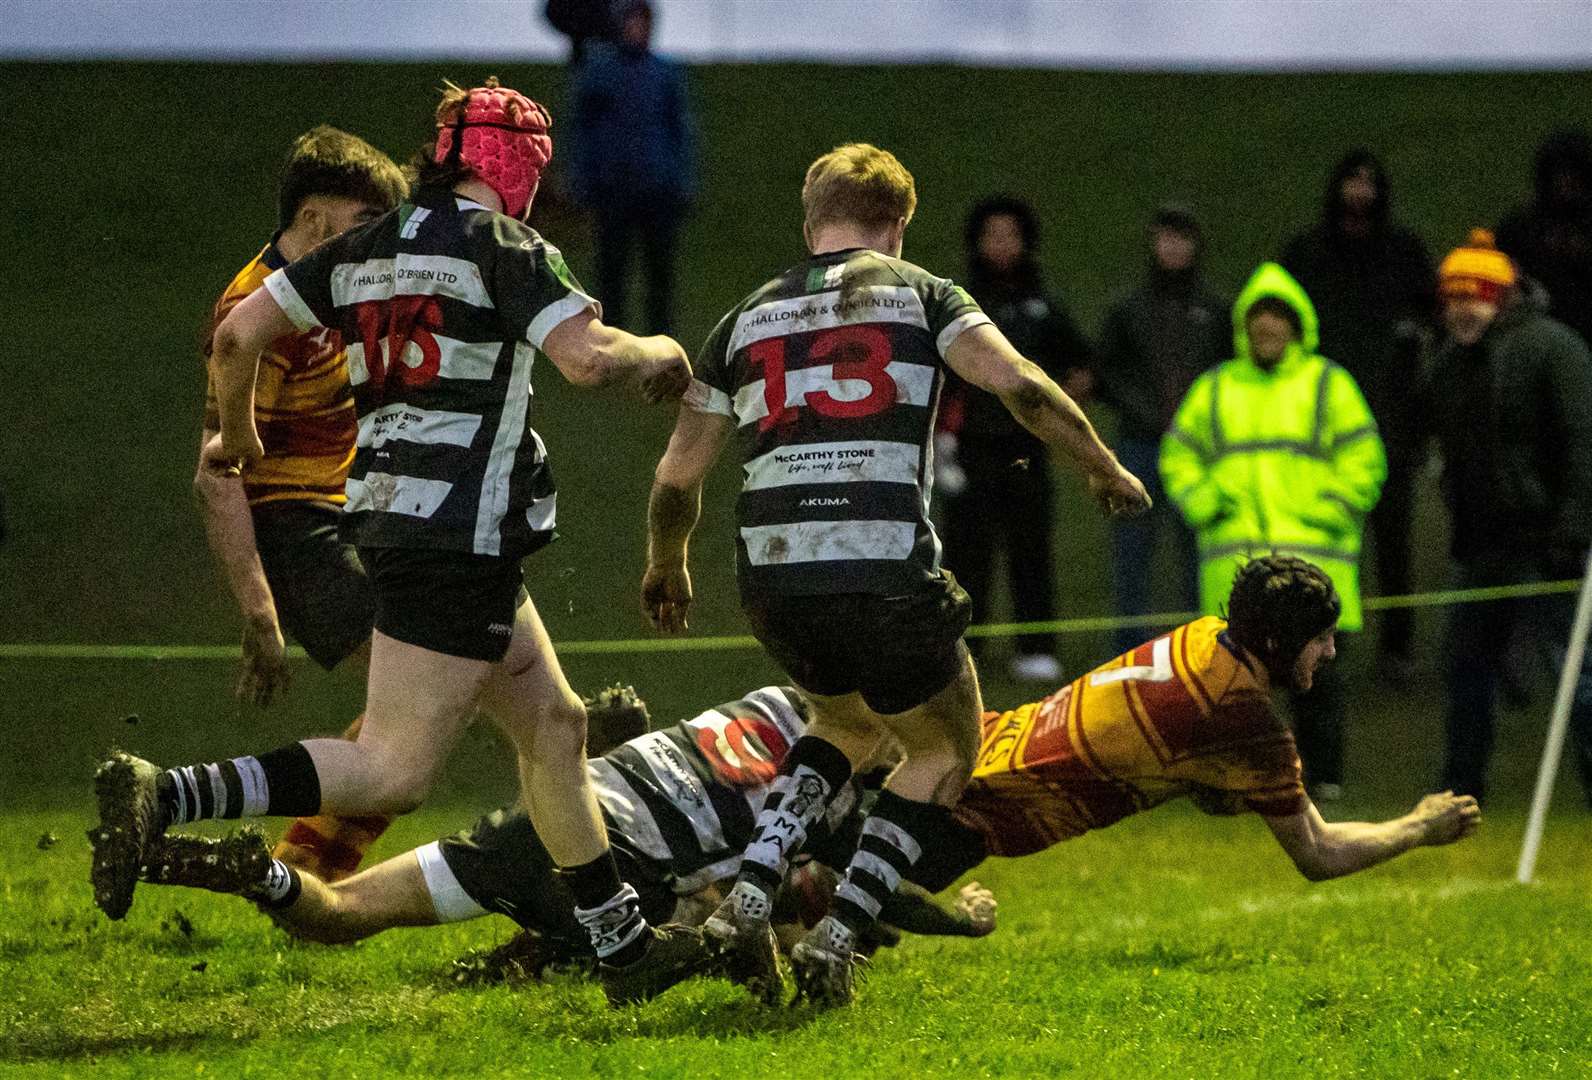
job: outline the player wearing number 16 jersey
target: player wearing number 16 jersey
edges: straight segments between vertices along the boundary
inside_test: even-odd
[[[973,765],[981,706],[976,676],[962,637],[970,616],[967,596],[940,566],[940,546],[928,517],[934,414],[947,367],[999,397],[1021,422],[1052,447],[1074,456],[1109,509],[1130,512],[1148,506],[1142,485],[1119,465],[1073,402],[1035,365],[1019,356],[965,291],[900,258],[904,234],[917,202],[912,177],[892,154],[854,143],[823,155],[809,168],[802,193],[809,257],[755,291],[724,318],[707,341],[653,489],[643,603],[660,629],[683,631],[690,590],[685,547],[697,519],[702,477],[732,435],[745,476],[737,507],[739,581],[744,609],[757,637],[813,704],[814,724],[787,759],[760,816],[733,891],[704,929],[741,981],[770,1000],[779,983],[767,912],[808,826],[882,737],[894,737],[906,754],[866,824],[862,842],[836,894],[836,917],[824,919],[792,953],[802,993],[820,1000],[848,1000],[852,948],[925,846],[933,846]]]
[[[523,222],[552,151],[551,119],[544,107],[493,81],[468,91],[448,85],[437,108],[435,140],[422,155],[412,198],[271,274],[215,331],[214,361],[220,430],[204,457],[217,470],[251,466],[262,454],[252,408],[259,351],[282,333],[327,327],[343,337],[359,426],[341,530],[355,544],[375,590],[375,617],[365,721],[356,741],[309,740],[262,755],[160,772],[148,763],[120,754],[102,766],[94,880],[101,907],[120,918],[153,839],[170,823],[248,815],[405,812],[418,806],[477,706],[493,717],[517,748],[524,799],[552,862],[561,868],[615,1001],[646,997],[667,982],[674,958],[701,947],[689,934],[658,937],[640,913],[636,891],[620,882],[584,765],[586,712],[566,681],[522,580],[519,560],[551,539],[556,501],[541,441],[529,425],[532,362],[538,351],[578,385],[632,382],[652,401],[679,397],[689,383],[690,366],[680,346],[668,337],[638,338],[601,324],[599,304],[579,287],[557,251]],[[286,870],[273,902],[289,899],[298,886]]]

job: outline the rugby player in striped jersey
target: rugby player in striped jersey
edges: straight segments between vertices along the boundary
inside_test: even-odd
[[[261,352],[254,407],[264,455],[244,472],[222,473],[207,467],[201,454],[221,430],[214,373],[208,370],[215,327],[274,271],[309,253],[322,242],[391,210],[409,191],[400,167],[362,139],[323,124],[300,136],[291,147],[278,185],[278,232],[234,277],[216,303],[204,347],[208,373],[200,461],[193,481],[209,543],[244,620],[242,665],[236,696],[264,707],[289,685],[284,628],[319,666],[366,672],[374,613],[373,590],[352,546],[337,536],[345,480],[355,452],[357,417],[340,334],[325,328],[285,333]],[[391,820],[384,815],[326,816],[298,820],[285,833],[276,854],[330,881],[349,875]],[[343,738],[355,738],[361,721],[356,719]]]
[[[912,177],[894,156],[869,144],[851,144],[823,155],[809,167],[802,193],[809,257],[758,289],[722,319],[700,352],[697,373],[655,478],[649,514],[649,559],[642,586],[643,605],[657,628],[683,632],[691,596],[686,547],[699,516],[701,480],[733,434],[745,476],[738,504],[738,574],[742,603],[755,635],[814,705],[814,726],[792,751],[764,809],[732,894],[704,927],[712,945],[730,957],[741,982],[772,998],[780,981],[768,914],[790,857],[829,798],[887,734],[906,754],[871,814],[861,845],[837,893],[836,908],[792,953],[802,993],[818,1001],[849,1001],[851,941],[868,926],[921,851],[936,844],[974,763],[982,708],[976,675],[962,636],[970,618],[968,597],[940,566],[940,545],[928,517],[935,410],[947,367],[999,399],[1027,429],[1078,464],[1101,503],[1112,513],[1138,513],[1150,504],[1142,484],[1119,464],[1073,401],[1034,364],[1020,356],[965,291],[900,258],[904,233],[917,203]]]
[[[405,813],[423,800],[477,706],[496,721],[517,749],[523,796],[539,836],[578,903],[577,916],[591,938],[611,1001],[629,1001],[658,992],[702,949],[695,932],[661,933],[642,916],[636,891],[620,881],[584,764],[586,712],[567,682],[522,579],[520,560],[553,539],[556,497],[544,446],[529,423],[532,363],[539,352],[578,386],[630,385],[651,402],[678,399],[690,382],[690,364],[678,343],[664,336],[639,338],[601,323],[599,304],[580,288],[557,249],[523,223],[552,150],[549,113],[523,95],[491,81],[470,91],[448,85],[436,110],[435,140],[417,162],[416,191],[393,211],[344,233],[271,275],[225,317],[213,337],[220,434],[203,452],[208,468],[250,470],[263,454],[253,406],[259,353],[284,333],[325,328],[342,334],[360,427],[339,531],[355,545],[375,590],[375,618],[364,721],[356,740],[308,739],[259,755],[163,771],[127,754],[114,754],[95,775],[101,822],[93,831],[95,902],[113,918],[123,917],[154,841],[170,824],[225,816]],[[288,902],[301,885],[284,863],[273,901]]]
[[[639,735],[586,763],[623,876],[637,888],[646,918],[700,923],[732,879],[758,812],[781,763],[807,725],[807,705],[792,688],[769,686],[670,727]],[[575,900],[561,883],[523,808],[509,807],[485,816],[468,829],[392,858],[335,885],[301,873],[301,890],[288,905],[266,909],[293,936],[333,944],[357,940],[390,928],[444,924],[498,912],[529,932],[516,938],[486,967],[499,970],[511,962],[528,975],[547,965],[590,959],[591,947],[574,916]],[[179,834],[162,838],[144,872],[146,880],[265,898],[284,870],[272,862],[260,832],[247,830],[221,840]],[[921,891],[893,899],[885,919],[924,932],[978,936],[993,929],[993,908],[975,886],[948,912],[931,903]],[[804,856],[843,865],[855,842],[862,791],[853,781],[813,827]],[[595,731],[614,730],[614,721],[638,713],[645,733],[645,706],[628,689],[604,692],[589,708]],[[828,890],[818,890],[817,900],[826,903]]]
[[[1297,557],[1272,555],[1254,559],[1240,568],[1230,593],[1227,619],[1204,617],[1141,645],[1042,699],[1003,714],[987,714],[974,774],[955,811],[958,835],[915,880],[929,889],[941,888],[989,856],[1027,855],[1180,797],[1189,797],[1205,812],[1223,816],[1257,812],[1304,877],[1317,881],[1355,873],[1419,846],[1451,843],[1470,834],[1481,822],[1475,799],[1446,792],[1426,796],[1409,814],[1384,822],[1325,822],[1307,795],[1294,737],[1272,707],[1272,689],[1308,690],[1321,666],[1332,661],[1340,600],[1325,571]]]

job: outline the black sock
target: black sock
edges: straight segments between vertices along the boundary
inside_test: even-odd
[[[838,790],[852,777],[851,763],[837,747],[819,737],[804,734],[791,748],[758,816],[751,841],[744,852],[738,879],[758,886],[771,898],[783,882],[788,863],[805,841],[808,829],[823,813]]]
[[[570,867],[560,867],[558,872],[576,899],[575,917],[587,931],[599,960],[621,967],[640,958],[650,941],[647,922],[641,913],[639,897],[634,888],[621,882],[611,852],[605,851],[602,855],[588,863]]]
[[[574,897],[576,908],[590,909],[599,907],[618,892],[622,884],[611,852],[605,850],[601,856],[585,864],[557,869],[561,879]]]
[[[946,831],[950,819],[948,810],[939,805],[907,800],[887,790],[882,792],[872,812],[864,823],[858,847],[836,892],[833,914],[855,934],[874,924],[883,905],[921,855],[924,847]]]
[[[302,742],[295,742],[260,756],[258,760],[267,781],[269,798],[266,814],[270,816],[299,817],[319,814],[321,807],[321,786],[312,756]]]
[[[302,743],[293,743],[265,754],[166,770],[157,781],[157,794],[172,825],[213,818],[237,818],[247,816],[311,816],[319,813],[321,798],[319,778],[309,752]]]

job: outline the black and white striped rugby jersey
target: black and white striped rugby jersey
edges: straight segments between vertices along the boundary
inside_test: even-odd
[[[679,894],[688,894],[735,873],[770,785],[791,746],[806,731],[807,705],[794,689],[770,686],[706,711],[683,723],[632,739],[586,765],[608,826],[611,843],[639,859],[654,864]],[[824,825],[832,829],[857,807],[857,790],[850,784],[831,803]]]
[[[990,321],[966,291],[903,260],[863,248],[810,257],[754,292],[717,324],[698,359],[687,406],[734,419],[744,479],[737,506],[739,579],[743,595],[900,594],[911,592],[939,570],[940,545],[928,516],[932,469],[932,432],[948,346],[965,330]]]
[[[358,545],[433,548],[503,556],[524,556],[552,539],[557,499],[542,440],[529,425],[532,361],[548,334],[563,321],[598,304],[577,284],[559,252],[523,223],[448,193],[421,193],[384,216],[341,235],[266,279],[265,287],[301,330],[323,325],[341,331],[360,424],[355,459],[347,480],[342,536]]]

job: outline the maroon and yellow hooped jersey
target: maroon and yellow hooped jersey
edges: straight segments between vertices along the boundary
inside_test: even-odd
[[[1007,712],[986,714],[979,756],[970,783],[955,812],[959,820],[983,834],[991,854],[1005,856],[1029,854],[1182,795],[1201,794],[1202,806],[1216,805],[1279,816],[1295,814],[1306,806],[1301,768],[1293,736],[1272,709],[1269,696],[1250,658],[1227,638],[1225,621],[1209,616],[1175,629],[1096,669],[1044,699]]]
[[[249,505],[285,500],[306,500],[343,504],[345,481],[354,456],[358,425],[341,337],[334,329],[318,328],[309,332],[294,331],[275,340],[261,355],[255,393],[255,418],[265,457],[242,477]],[[272,242],[238,273],[216,303],[204,350],[209,374],[204,421],[208,430],[220,429],[213,368],[209,365],[214,330],[236,305],[256,290],[274,270],[287,264]]]

